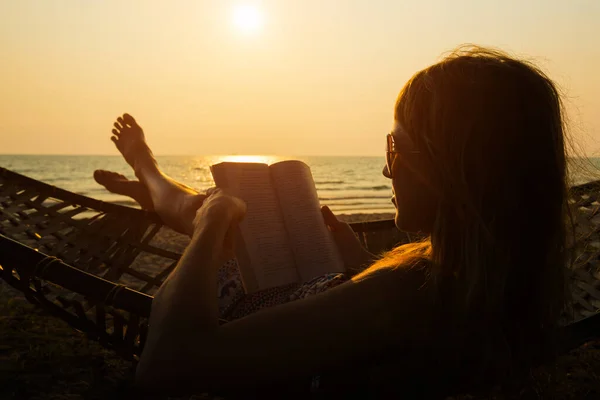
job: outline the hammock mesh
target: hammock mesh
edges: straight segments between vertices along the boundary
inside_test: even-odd
[[[0,276],[9,284],[25,294],[29,301],[40,305],[127,359],[135,359],[141,352],[145,337],[152,296],[176,265],[184,248],[180,235],[165,227],[156,214],[93,199],[57,188],[0,167],[0,234],[15,241],[0,241]],[[596,313],[600,308],[600,269],[598,255],[600,248],[600,181],[571,188],[571,203],[576,219],[575,239],[576,261],[569,272],[575,304],[572,318],[578,320]],[[351,224],[363,244],[373,253],[379,253],[396,245],[409,242],[414,238],[395,229],[393,220]]]

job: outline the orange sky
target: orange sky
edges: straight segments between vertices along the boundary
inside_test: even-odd
[[[0,153],[89,154],[117,154],[109,139],[112,122],[121,112],[131,112],[142,125],[156,154],[192,154],[382,155],[385,135],[391,126],[394,100],[403,84],[414,72],[436,61],[445,52],[465,42],[496,46],[520,55],[532,56],[560,85],[567,95],[574,136],[590,155],[600,150],[600,27],[600,2],[595,0],[553,1],[486,1],[286,0],[238,1],[220,0],[175,0],[170,2],[149,0],[20,0],[0,2],[0,45],[2,49],[0,83]],[[255,33],[244,33],[232,23],[235,7],[243,3],[257,7],[264,16],[264,25]]]

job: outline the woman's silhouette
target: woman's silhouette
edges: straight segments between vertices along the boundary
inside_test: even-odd
[[[156,388],[241,389],[321,375],[321,382],[341,371],[344,376],[357,365],[362,365],[360,382],[383,383],[416,376],[436,387],[443,377],[447,381],[491,381],[505,378],[518,367],[526,367],[545,348],[546,333],[556,325],[565,305],[566,224],[568,210],[564,119],[560,96],[553,82],[535,66],[490,49],[464,48],[414,75],[400,93],[394,109],[394,128],[383,140],[388,144],[383,174],[392,180],[397,228],[427,234],[425,241],[401,246],[373,261],[348,228],[324,207],[324,219],[337,236],[340,247],[348,262],[371,264],[362,272],[345,280],[337,277],[329,290],[271,307],[219,327],[215,295],[216,271],[227,255],[230,229],[244,216],[244,203],[216,189],[208,198],[162,174],[136,122],[127,113],[116,122],[113,140],[138,177],[139,183],[105,171],[98,171],[95,178],[109,189],[128,194],[157,211],[169,225],[193,238],[179,265],[154,297],[148,339],[136,373],[139,385]],[[395,360],[396,369],[377,369],[375,360]]]

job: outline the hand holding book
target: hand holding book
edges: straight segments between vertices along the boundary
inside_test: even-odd
[[[243,200],[232,195],[221,189],[215,187],[207,190],[205,199],[202,206],[197,211],[194,220],[194,226],[197,227],[203,221],[214,219],[220,221],[239,223],[243,218],[246,212],[246,205]]]
[[[218,247],[222,250],[214,256],[219,259],[219,265],[232,258],[235,257],[235,241],[240,222],[245,216],[247,207],[243,200],[233,196],[218,188],[212,188],[207,191],[207,196],[202,205],[197,211],[193,222],[194,228],[193,239],[201,232],[210,231],[210,235],[217,241]]]
[[[349,224],[338,220],[331,210],[327,206],[323,206],[321,209],[325,223],[331,232],[339,250],[344,263],[348,272],[353,273],[358,273],[374,262],[376,256],[363,248],[355,233]]]

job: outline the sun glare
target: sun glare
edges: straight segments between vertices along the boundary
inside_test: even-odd
[[[258,31],[262,27],[263,21],[263,16],[260,10],[256,6],[248,5],[239,5],[233,9],[233,23],[236,28],[240,31],[244,33],[252,33]]]
[[[278,157],[274,156],[260,155],[231,155],[227,156],[220,157],[219,162],[233,162],[254,163],[263,163],[270,164],[277,161]]]

